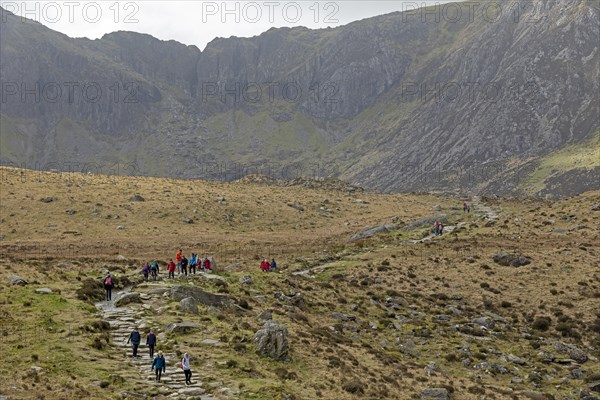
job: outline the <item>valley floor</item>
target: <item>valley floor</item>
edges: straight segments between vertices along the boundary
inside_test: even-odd
[[[45,173],[3,168],[0,175],[0,357],[5,366],[0,399],[105,399],[128,398],[257,399],[595,399],[600,388],[600,191],[556,201],[410,194],[388,195],[240,182],[229,183]],[[140,347],[141,359],[132,359],[126,339],[133,326],[138,326],[144,338],[150,328],[158,334],[158,348],[167,354],[167,372],[162,383],[154,383],[146,348]],[[253,337],[269,317],[287,327],[290,360],[278,362],[257,353]],[[213,273],[166,279],[165,265],[178,249],[214,257],[217,264]],[[178,286],[194,287],[229,298],[237,307],[229,308],[200,304],[197,315],[171,296]],[[141,263],[157,258],[162,264],[158,282],[144,282],[140,272]],[[117,280],[112,302],[104,302],[100,280],[109,269]],[[177,364],[185,351],[192,359],[193,385],[186,387]],[[264,273],[258,268],[262,257],[277,259],[278,272]],[[443,236],[431,236],[431,225],[438,219],[446,225]],[[472,206],[470,214],[462,211],[463,200]],[[15,276],[28,282],[21,286]],[[174,329],[176,323],[189,328]]]

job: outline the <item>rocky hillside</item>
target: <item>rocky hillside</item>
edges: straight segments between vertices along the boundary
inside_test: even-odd
[[[513,193],[569,195],[598,187],[600,153],[586,157],[576,156],[547,168],[549,157],[582,147],[600,150],[599,93],[600,56],[598,49],[600,11],[596,2],[585,0],[520,1],[494,15],[477,10],[467,16],[468,5],[461,4],[464,18],[448,18],[448,10],[435,7],[426,19],[420,11],[395,13],[363,20],[333,29],[310,30],[303,27],[272,29],[254,38],[214,39],[204,50],[131,32],[116,32],[95,40],[69,38],[32,21],[9,15],[0,25],[2,36],[0,74],[6,95],[0,121],[2,129],[1,161],[44,169],[50,162],[63,168],[67,162],[82,169],[126,162],[136,174],[235,180],[249,173],[271,174],[276,179],[290,179],[312,175],[340,178],[364,187],[387,191],[434,190],[504,194]]]

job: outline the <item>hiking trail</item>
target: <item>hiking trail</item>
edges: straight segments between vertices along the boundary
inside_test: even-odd
[[[155,349],[155,355],[161,348],[161,344],[165,339],[161,329],[156,329],[159,325],[149,320],[149,313],[153,308],[152,304],[160,301],[163,297],[163,293],[170,291],[164,284],[160,286],[151,285],[148,291],[139,293],[143,303],[132,303],[118,307],[114,305],[116,301],[125,295],[132,292],[132,288],[128,287],[113,294],[112,301],[103,301],[95,304],[102,318],[110,324],[112,347],[119,353],[127,356],[123,360],[129,369],[133,369],[136,386],[141,387],[138,393],[122,392],[120,397],[146,398],[163,396],[167,398],[186,398],[191,397],[202,400],[218,400],[213,396],[208,394],[203,382],[199,380],[199,371],[205,368],[214,369],[211,365],[202,365],[198,357],[191,356],[192,370],[192,385],[186,385],[183,371],[179,367],[180,359],[175,352],[162,350],[167,364],[166,371],[162,374],[161,382],[155,382],[155,371],[151,370],[152,360],[149,356],[148,349],[145,345],[145,329],[152,327],[157,337],[157,345]],[[138,327],[142,340],[138,349],[138,358],[132,358],[132,351],[131,346],[127,341],[131,332],[134,327]],[[147,394],[149,388],[152,394]]]

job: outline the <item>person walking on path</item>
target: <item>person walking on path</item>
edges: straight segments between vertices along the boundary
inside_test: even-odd
[[[181,266],[181,271],[186,277],[188,274],[187,268],[188,264],[188,260],[183,254],[180,262]]]
[[[192,270],[195,275],[196,273],[197,257],[198,256],[194,253],[193,252],[189,260],[189,273],[192,274]]]
[[[103,281],[103,285],[105,290],[105,293],[106,301],[111,301],[111,296],[114,285],[110,272],[107,272],[107,276],[105,277]]]
[[[173,278],[174,280],[176,265],[171,258],[170,261],[167,266],[168,274],[168,278]]]
[[[151,273],[153,281],[155,281],[157,280],[157,276],[159,272],[159,265],[157,260],[155,260],[151,263],[150,267],[151,269]]]
[[[270,264],[270,269],[271,271],[275,271],[277,267],[277,265],[275,259],[273,258]]]
[[[182,360],[181,363],[181,368],[182,368],[185,375],[185,379],[186,385],[188,385],[192,384],[191,379],[192,373],[190,367],[189,355],[185,352]]]
[[[156,336],[152,330],[150,330],[146,338],[146,345],[148,346],[150,359],[152,359],[154,354],[154,351],[156,343]]]
[[[264,258],[263,257],[262,263],[261,261],[260,267],[263,272],[268,272],[270,269],[270,265],[268,261]]]
[[[148,282],[148,279],[150,271],[150,267],[149,263],[147,263],[143,266],[142,270],[144,277],[144,281],[147,282]]]
[[[176,253],[176,262],[178,275],[181,274],[181,265],[182,255],[183,257],[182,249],[178,249],[180,250]]]
[[[160,382],[161,377],[162,373],[166,373],[166,361],[165,359],[162,351],[158,351],[158,354],[154,359],[152,363],[151,370],[155,370],[156,378],[156,382]]]
[[[204,259],[203,265],[205,272],[207,272],[211,271],[212,267],[211,266],[211,262],[209,258],[208,257]]]
[[[141,341],[141,336],[139,332],[137,327],[135,328],[134,328],[129,337],[127,343],[128,345],[131,341],[132,347],[132,358],[137,358],[137,351]]]

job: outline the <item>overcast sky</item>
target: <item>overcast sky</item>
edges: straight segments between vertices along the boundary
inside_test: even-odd
[[[425,0],[405,1],[401,0],[377,1],[278,1],[274,0],[256,1],[164,1],[160,0],[132,1],[101,0],[97,1],[76,1],[72,0],[58,1],[14,1],[0,0],[0,6],[14,13],[42,23],[50,28],[74,37],[98,38],[107,33],[119,30],[127,30],[150,34],[162,40],[176,40],[185,44],[198,46],[202,50],[213,38],[234,36],[247,37],[258,35],[272,27],[292,26],[305,26],[311,28],[337,27],[353,21],[396,11],[412,10],[418,7],[445,3],[451,0]],[[440,13],[444,12],[440,6]]]

